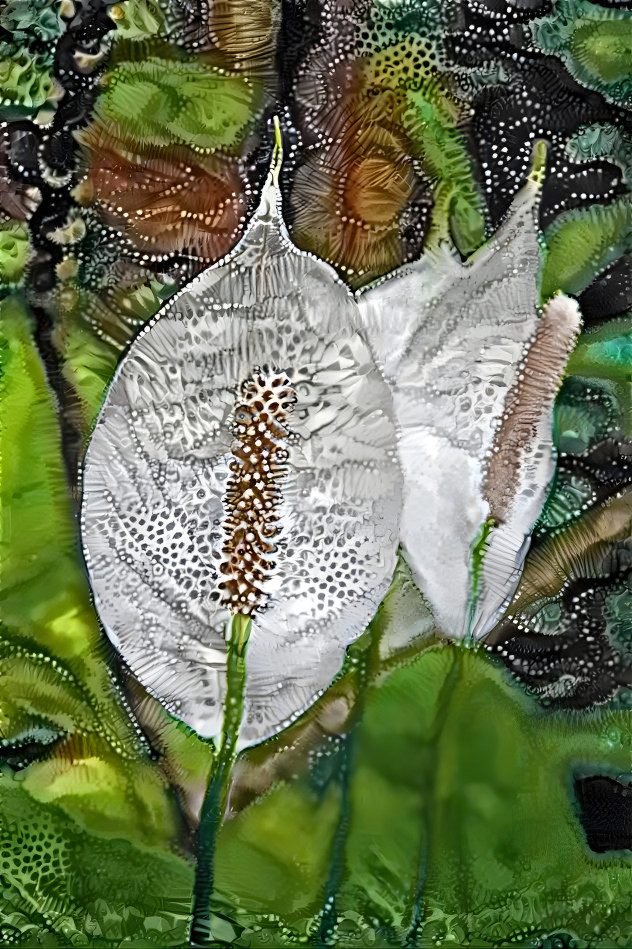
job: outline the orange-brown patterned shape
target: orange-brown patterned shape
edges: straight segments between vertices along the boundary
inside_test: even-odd
[[[341,269],[352,286],[357,287],[393,269],[409,257],[419,253],[431,199],[428,183],[411,157],[412,146],[403,130],[404,92],[381,87],[366,64],[359,63],[344,68],[346,88],[328,114],[317,115],[319,139],[328,143],[310,152],[295,173],[290,195],[291,233],[295,242]],[[316,91],[304,83],[301,91],[304,96],[316,98]]]
[[[111,136],[100,121],[77,136],[88,158],[87,177],[77,189],[77,198],[84,204],[97,203],[105,221],[121,230],[138,250],[151,254],[192,254],[211,262],[226,254],[235,244],[242,230],[247,208],[246,181],[238,160],[218,154],[203,155],[181,146],[160,149],[149,146],[140,150],[131,144]]]
[[[228,69],[262,77],[273,77],[275,73],[276,38],[280,20],[280,3],[275,0],[203,0],[195,9],[183,10],[184,22],[179,32],[179,39],[185,47],[199,54],[211,53],[214,64]]]

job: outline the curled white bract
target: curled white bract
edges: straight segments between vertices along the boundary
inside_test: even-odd
[[[360,296],[359,305],[364,327],[393,392],[405,486],[401,534],[402,547],[416,582],[432,606],[439,628],[445,636],[482,638],[502,616],[518,584],[531,533],[545,501],[554,472],[553,403],[581,321],[576,302],[558,295],[539,313],[537,283],[539,256],[537,223],[538,185],[531,179],[514,200],[509,216],[492,239],[464,263],[447,251],[426,255]]]
[[[204,272],[173,299],[140,334],[119,367],[92,435],[84,466],[82,536],[91,586],[104,628],[138,679],[176,715],[205,737],[220,733],[226,686],[226,628],[231,612],[250,612],[254,621],[248,649],[246,697],[240,744],[268,738],[303,711],[328,684],[342,665],[345,647],[367,627],[389,585],[396,562],[402,490],[391,395],[362,336],[355,299],[327,265],[290,245],[276,209],[276,188],[270,180],[246,236],[228,258]]]

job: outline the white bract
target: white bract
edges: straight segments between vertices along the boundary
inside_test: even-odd
[[[396,561],[402,490],[391,395],[358,328],[358,312],[353,297],[329,266],[291,246],[278,215],[276,186],[270,178],[248,233],[229,257],[204,272],[173,299],[140,334],[119,367],[94,431],[85,461],[82,530],[87,565],[96,604],[105,630],[139,680],[178,716],[204,737],[220,734],[226,685],[226,629],[232,612],[248,613],[253,620],[247,659],[247,681],[241,745],[267,738],[305,709],[325,689],[342,664],[345,647],[367,627],[390,583]]]
[[[515,591],[533,527],[541,511],[554,471],[553,402],[580,323],[576,302],[558,295],[539,314],[537,306],[537,276],[539,261],[537,222],[538,186],[530,179],[514,202],[507,219],[492,240],[463,264],[447,251],[427,255],[360,296],[359,307],[377,359],[393,391],[406,489],[400,539],[414,578],[432,606],[441,631],[448,636],[481,638],[494,626]]]

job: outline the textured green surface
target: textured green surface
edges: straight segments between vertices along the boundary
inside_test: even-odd
[[[609,98],[626,105],[630,104],[632,92],[632,22],[626,9],[606,8],[586,0],[557,0],[552,11],[533,24],[532,31],[535,42],[544,52],[556,54],[562,59],[573,76],[586,87],[597,90]]]
[[[547,712],[483,651],[436,643],[427,607],[402,570],[371,629],[355,644],[340,675],[313,709],[283,735],[240,756],[229,813],[218,843],[213,933],[238,946],[511,946],[608,949],[632,945],[632,868],[630,854],[596,855],[586,848],[573,799],[572,774],[584,770],[622,776],[632,773],[632,695],[622,691],[616,708],[576,714]],[[144,696],[136,697],[101,635],[87,588],[61,447],[60,412],[33,340],[33,317],[22,295],[6,297],[0,311],[2,495],[0,681],[0,944],[29,946],[180,946],[185,944],[193,883],[191,826],[209,765],[209,747]],[[133,146],[168,156],[173,145],[237,156],[265,100],[259,83],[159,40],[171,33],[165,11],[150,0],[127,0],[110,10],[118,35],[96,108],[108,131]],[[126,245],[90,213],[69,250],[79,266],[55,288],[53,340],[81,435],[86,436],[128,341],[174,291],[176,286],[123,267],[119,287],[107,268]],[[449,236],[464,255],[483,242],[487,210],[461,123],[467,110],[440,72],[442,57],[427,45],[423,78],[395,69],[379,89],[404,95],[405,134],[415,147],[415,159],[432,183],[431,242]],[[580,338],[556,407],[557,448],[572,456],[588,451],[614,431],[632,431],[632,325],[626,316]],[[559,0],[532,32],[539,47],[563,61],[576,80],[623,105],[630,105],[630,12],[574,0]],[[56,100],[52,76],[54,44],[65,28],[56,3],[12,0],[0,13],[0,22],[13,38],[0,46],[1,119],[33,117]],[[559,289],[576,295],[632,245],[630,201],[626,195],[613,203],[560,214],[547,231],[541,286],[543,300]],[[535,533],[560,533],[559,549],[575,556],[576,570],[589,571],[592,551],[576,551],[571,531],[593,502],[590,483],[579,473],[560,473]],[[374,19],[385,45],[398,46],[414,33],[441,35],[449,3],[375,4]],[[632,152],[624,130],[595,122],[577,133],[569,149],[580,160],[615,160],[627,174]],[[0,229],[0,281],[6,294],[29,275],[28,227],[11,221]],[[628,580],[607,594],[606,613],[621,649],[632,653],[632,595]],[[555,630],[562,608],[552,600],[543,611],[543,628]],[[492,63],[485,84],[503,79]],[[153,747],[134,722],[132,704]]]
[[[542,299],[546,300],[559,290],[571,295],[579,294],[590,284],[592,280],[632,246],[632,203],[627,196],[607,206],[594,205],[585,209],[562,213],[547,230],[545,236],[547,249],[542,277],[541,292]]]
[[[458,646],[434,646],[366,692],[363,718],[352,733],[351,769],[344,794],[348,799],[348,819],[342,847],[336,848],[342,864],[335,901],[342,946],[372,944],[366,933],[375,932],[375,945],[402,946],[419,920],[411,945],[457,944],[494,945],[566,929],[597,946],[612,946],[626,931],[632,888],[632,866],[629,858],[599,858],[586,849],[570,791],[574,769],[586,765],[612,773],[629,770],[632,751],[632,718],[629,713],[587,715],[576,720],[545,712],[519,693],[483,653]],[[247,932],[240,945],[291,944],[301,934],[317,930],[343,794],[340,783],[339,741],[322,750],[332,775],[315,787],[303,778],[276,788],[226,825],[218,847],[217,884],[225,901],[216,907],[245,927],[263,925],[263,933]],[[418,883],[425,882],[423,898],[417,899]],[[321,761],[312,770],[326,771]]]
[[[418,151],[424,170],[435,184],[433,223],[439,235],[443,238],[446,227],[458,250],[465,255],[469,255],[482,244],[485,234],[485,210],[484,201],[472,176],[472,166],[463,134],[457,127],[462,107],[442,92],[437,82],[429,83],[427,88],[416,86],[407,91],[408,110],[405,115],[404,125]]]
[[[63,32],[64,27],[57,10],[59,4],[44,0],[9,0],[0,12],[0,26],[6,31],[0,46],[0,120],[35,116],[42,106],[55,98],[56,91],[53,79],[53,59],[56,42]]]
[[[123,835],[104,837],[85,832],[57,806],[42,806],[29,795],[20,781],[5,774],[0,779],[0,853],[2,857],[2,901],[0,905],[0,937],[3,945],[70,947],[74,946],[115,947],[182,946],[185,940],[193,870],[183,861],[166,850],[148,849],[134,844]],[[126,808],[124,804],[119,813],[125,823]]]
[[[122,352],[141,326],[154,316],[163,304],[177,290],[174,285],[152,281],[114,294],[109,300],[100,300],[96,294],[81,287],[69,287],[65,292],[63,315],[60,320],[59,333],[60,350],[64,361],[63,375],[70,383],[81,401],[83,426],[86,433],[90,431],[100,408],[107,388],[113,376]]]
[[[91,601],[77,546],[77,530],[66,485],[55,406],[30,334],[28,313],[21,296],[10,297],[1,302],[0,324],[2,433],[2,576],[0,644],[2,687],[0,694],[3,740],[20,759],[19,749],[41,740],[53,750],[21,772],[22,785],[38,799],[58,802],[92,828],[129,835],[130,839],[160,843],[176,836],[176,808],[163,778],[149,759],[147,743],[142,740],[111,669]],[[64,754],[65,741],[72,743]]]
[[[16,283],[21,279],[28,256],[29,245],[28,238],[28,231],[25,225],[18,222],[0,223],[0,285],[8,285]]]
[[[164,33],[164,16],[158,4],[150,0],[126,0],[124,2],[117,4],[111,9],[110,13],[116,24],[116,39],[142,40]]]
[[[171,59],[152,56],[138,62],[121,62],[106,75],[104,93],[99,99],[95,112],[107,122],[116,123],[122,134],[133,140],[163,146],[180,143],[204,150],[235,149],[240,143],[259,101],[261,90],[254,81],[196,61],[182,62],[175,57]]]
[[[318,929],[333,852],[341,863],[334,915],[341,946],[363,945],[379,918],[374,945],[401,946],[418,919],[416,945],[453,944],[495,945],[566,929],[595,946],[612,947],[626,930],[632,883],[630,859],[616,855],[601,859],[587,851],[573,807],[571,785],[573,770],[587,765],[611,773],[628,770],[632,748],[631,713],[599,713],[576,720],[542,711],[509,684],[505,673],[493,667],[483,654],[455,646],[433,646],[375,686],[368,686],[363,717],[351,735],[351,774],[342,775],[349,785],[341,789],[341,739],[330,741],[313,760],[311,777],[279,784],[229,822],[220,837],[216,875],[219,896],[213,909],[232,922],[238,945],[290,945]],[[85,932],[87,911],[103,928],[105,909],[92,908],[99,895],[108,905],[119,900],[135,908],[133,924],[137,929],[159,900],[176,897],[181,888],[181,914],[191,882],[190,870],[174,857],[84,835],[55,808],[39,809],[14,780],[1,785],[5,821],[18,814],[24,835],[53,827],[56,833],[43,845],[77,859],[76,838],[87,858],[99,861],[103,880],[116,880],[100,892],[92,875],[79,888],[71,871],[55,877],[62,914]],[[11,867],[8,879],[17,911],[29,918],[29,869]],[[173,886],[142,885],[138,875],[161,877],[168,866]],[[349,811],[342,838],[333,848],[343,798]],[[426,881],[422,901],[415,896],[420,878]],[[96,941],[76,944],[115,945]]]

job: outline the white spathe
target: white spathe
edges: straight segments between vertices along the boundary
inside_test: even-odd
[[[246,695],[240,745],[267,739],[309,706],[340,669],[346,646],[366,628],[389,586],[396,563],[402,490],[391,395],[360,332],[356,301],[330,267],[290,245],[279,216],[277,188],[270,177],[258,211],[241,242],[229,257],[204,272],[169,302],[136,339],[118,369],[95,428],[84,464],[82,531],[87,565],[97,608],[106,631],[140,681],[174,713],[204,737],[220,733],[226,686],[226,628],[229,616],[221,595],[226,491],[234,442],[231,420],[242,383],[257,371],[286,374],[296,395],[278,518],[272,569],[264,580],[267,608],[255,613],[248,650]]]
[[[529,404],[529,420],[516,447],[515,476],[500,505],[489,495],[488,470],[496,449],[495,438],[508,406],[519,390],[522,367],[536,340],[541,318],[537,305],[537,278],[539,259],[537,222],[538,186],[531,178],[516,198],[508,216],[492,240],[463,264],[446,250],[426,255],[359,296],[359,308],[373,351],[393,391],[405,485],[401,535],[402,547],[416,582],[432,606],[441,631],[452,638],[481,637],[492,628],[517,585],[531,530],[539,515],[554,471],[552,404],[579,325],[579,313],[575,302],[556,297],[552,318],[558,316],[564,360],[559,360]],[[504,515],[495,519],[484,546],[482,540],[497,509]],[[475,567],[477,546],[483,555],[482,571]]]

